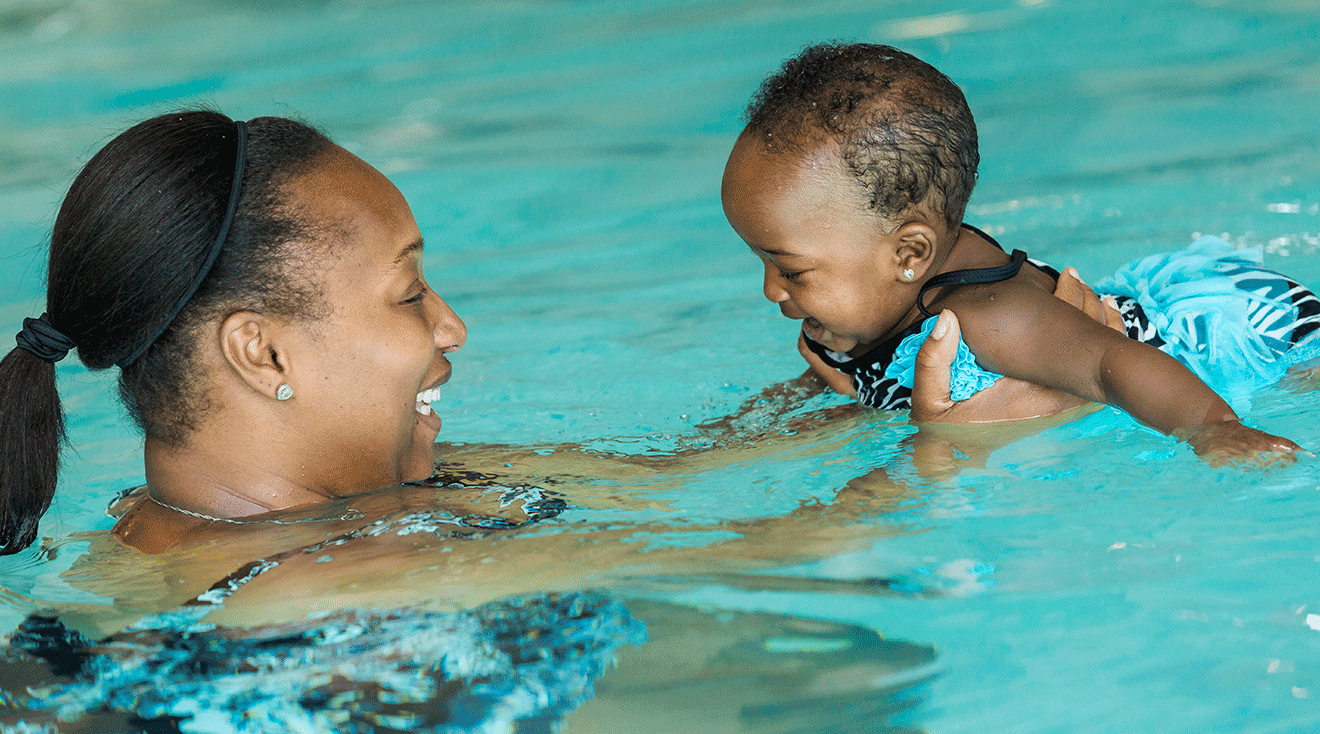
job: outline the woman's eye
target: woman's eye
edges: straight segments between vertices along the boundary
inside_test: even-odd
[[[404,304],[416,304],[422,302],[427,292],[427,288],[424,288],[415,295],[403,301]]]

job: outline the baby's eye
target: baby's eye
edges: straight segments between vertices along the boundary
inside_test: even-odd
[[[781,277],[791,282],[797,282],[806,271],[800,271],[786,272],[781,270],[780,273]]]

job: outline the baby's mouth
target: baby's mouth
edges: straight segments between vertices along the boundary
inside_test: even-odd
[[[822,324],[817,320],[811,317],[808,317],[803,320],[803,331],[806,336],[813,341],[820,342],[824,342],[825,330]]]
[[[833,352],[846,353],[857,346],[857,341],[843,338],[831,332],[815,319],[809,317],[803,320],[803,332],[806,337]]]

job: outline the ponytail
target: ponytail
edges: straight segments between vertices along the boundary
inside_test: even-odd
[[[54,364],[21,347],[16,347],[0,361],[0,453],[4,458],[0,463],[0,555],[13,554],[29,546],[36,538],[39,521],[49,507],[56,488],[60,449],[64,439],[64,417],[56,386]]]

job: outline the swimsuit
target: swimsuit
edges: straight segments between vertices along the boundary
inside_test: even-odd
[[[1129,337],[1161,349],[1183,363],[1230,402],[1244,399],[1251,389],[1276,382],[1290,367],[1320,358],[1320,340],[1308,340],[1320,327],[1320,298],[1289,278],[1262,267],[1259,249],[1237,249],[1220,238],[1203,236],[1181,251],[1147,257],[1126,264],[1112,277],[1098,283],[1095,291],[1115,297]],[[927,317],[857,357],[831,351],[804,335],[807,347],[827,365],[850,376],[860,402],[876,409],[910,409],[917,351],[935,325],[935,316],[925,309],[924,296],[930,288],[1008,280],[1026,261],[1057,280],[1059,272],[1015,249],[1011,263],[1001,267],[953,271],[935,276],[921,288],[917,305]],[[1003,376],[981,368],[962,340],[951,374],[951,398],[963,401]],[[963,227],[1003,249],[991,236],[965,223]]]

